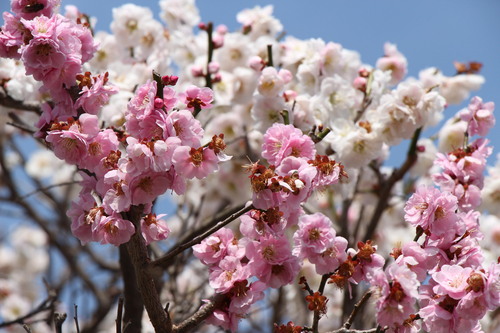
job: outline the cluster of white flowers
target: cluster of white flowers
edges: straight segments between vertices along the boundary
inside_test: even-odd
[[[41,295],[47,296],[47,292],[44,287],[41,279],[48,268],[49,262],[47,243],[47,237],[44,232],[34,227],[23,226],[19,226],[10,233],[10,244],[5,243],[0,245],[0,317],[5,321],[14,320],[28,313],[40,301]],[[44,323],[39,323],[32,328],[40,332],[50,332],[50,327]],[[23,329],[19,326],[17,329],[20,333]]]

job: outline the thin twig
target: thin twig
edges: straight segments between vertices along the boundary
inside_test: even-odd
[[[13,320],[8,321],[0,323],[0,328],[6,327],[16,323],[20,324],[24,324],[25,320],[42,312],[50,310],[53,306],[55,301],[56,301],[56,296],[54,295],[50,295],[50,296],[34,309],[25,315],[22,316]]]
[[[355,305],[353,310],[349,316],[346,322],[344,323],[343,328],[349,329],[351,326],[353,322],[356,315],[357,315],[361,308],[371,296],[373,294],[369,291],[367,291],[362,297]]]
[[[179,324],[174,327],[173,332],[178,333],[190,332],[195,328],[204,320],[213,313],[213,311],[222,306],[227,300],[228,295],[219,295],[214,296],[214,298],[210,301],[201,307],[201,308],[188,318]]]
[[[164,256],[152,262],[152,267],[160,267],[164,268],[168,267],[171,263],[172,259],[185,250],[200,242],[204,239],[210,235],[228,224],[240,216],[253,209],[254,209],[253,203],[247,206],[240,209],[221,221],[215,220],[216,224],[212,226],[207,230],[200,233],[198,232],[201,230],[197,230],[192,234],[185,238],[191,239],[184,243],[180,242],[173,247],[173,249]],[[203,227],[199,229],[203,229]]]
[[[123,304],[124,300],[123,297],[120,297],[118,302],[117,317],[115,321],[116,323],[116,333],[122,333],[122,322],[123,308]]]
[[[62,313],[56,312],[54,315],[54,321],[56,333],[62,333],[62,326],[67,317],[67,315],[66,313]]]
[[[31,327],[27,324],[23,324],[23,327],[27,333],[32,333]]]
[[[212,22],[208,22],[206,26],[206,30],[208,38],[208,53],[206,71],[205,75],[205,79],[206,83],[205,86],[209,88],[212,88],[212,75],[209,70],[209,66],[212,61],[214,49],[213,34],[213,24]]]
[[[267,50],[268,58],[267,65],[268,67],[272,67],[274,66],[273,59],[272,45],[270,44],[267,45]]]
[[[79,183],[81,182],[76,181],[72,181],[70,182],[64,182],[56,184],[54,184],[41,188],[39,188],[33,191],[26,194],[19,198],[21,200],[28,198],[28,197],[40,192],[44,192],[53,188],[58,187],[67,186]]]
[[[80,329],[78,319],[78,313],[77,311],[78,307],[75,303],[74,305],[74,319],[76,328],[76,332],[79,333],[80,333]]]

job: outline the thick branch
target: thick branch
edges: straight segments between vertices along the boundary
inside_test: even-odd
[[[143,302],[152,324],[157,333],[168,333],[172,332],[172,323],[168,314],[164,309],[161,303],[159,295],[156,288],[152,271],[149,267],[150,261],[145,243],[140,230],[140,222],[143,206],[133,206],[127,214],[127,218],[135,225],[136,231],[126,246],[135,270],[138,288],[141,294]]]
[[[136,273],[129,254],[125,245],[121,245],[119,248],[120,260],[120,266],[122,273],[124,288],[124,305],[125,309],[123,317],[123,321],[127,327],[126,333],[140,333],[141,329],[142,319],[144,307],[138,287],[136,276]]]

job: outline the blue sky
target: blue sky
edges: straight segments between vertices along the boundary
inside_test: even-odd
[[[486,79],[485,85],[477,94],[487,101],[494,101],[500,109],[500,33],[500,1],[494,0],[471,1],[467,0],[442,1],[430,0],[409,1],[391,0],[360,0],[338,1],[329,0],[313,1],[273,1],[199,0],[197,4],[203,21],[212,21],[216,24],[224,23],[232,30],[237,29],[236,13],[245,8],[261,5],[273,4],[275,16],[282,22],[288,35],[300,38],[318,38],[339,43],[346,48],[358,51],[361,55],[363,62],[373,64],[383,53],[383,44],[387,41],[397,44],[399,50],[407,57],[409,66],[409,75],[417,75],[419,70],[432,66],[439,67],[447,76],[455,73],[453,61],[467,62],[478,61],[484,64],[482,73]],[[117,0],[62,0],[62,5],[71,4],[78,6],[80,10],[98,18],[97,30],[108,30],[111,19],[111,9],[128,2]],[[157,1],[143,0],[130,1],[145,6],[149,5],[155,11],[160,10]],[[493,130],[489,137],[495,145],[500,145],[500,134]],[[6,10],[9,0],[0,0],[0,10]],[[446,112],[448,117],[459,108],[453,107]]]

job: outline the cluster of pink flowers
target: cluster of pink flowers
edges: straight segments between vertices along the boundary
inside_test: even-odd
[[[65,102],[66,109],[70,109],[72,103],[71,96],[67,90],[75,85],[75,76],[81,72],[81,65],[91,59],[97,49],[97,45],[94,41],[91,33],[87,26],[73,21],[59,14],[55,14],[54,10],[59,4],[59,0],[31,1],[16,0],[12,2],[12,10],[15,15],[5,12],[4,17],[5,23],[0,33],[0,56],[23,60],[27,75],[32,75],[37,80],[42,82],[44,91],[49,92],[55,102]]]
[[[203,130],[198,120],[194,119],[193,112],[209,108],[213,100],[213,93],[209,88],[188,87],[185,92],[178,93],[168,85],[177,83],[177,77],[167,76],[159,83],[152,80],[137,89],[135,96],[130,100],[125,117],[124,129],[112,128],[100,128],[98,114],[101,108],[118,89],[108,85],[108,73],[92,76],[90,72],[82,73],[82,65],[92,57],[97,47],[87,26],[53,13],[53,7],[59,4],[56,0],[36,3],[21,1],[13,1],[14,15],[5,12],[5,25],[0,33],[0,55],[23,60],[27,74],[42,82],[44,91],[51,95],[54,104],[43,104],[37,135],[48,143],[57,157],[82,169],[82,189],[68,213],[72,220],[72,230],[82,243],[93,241],[118,245],[126,243],[135,232],[135,226],[122,215],[134,206],[143,206],[141,225],[141,231],[147,243],[167,238],[169,231],[166,222],[151,212],[152,203],[160,195],[170,189],[179,194],[184,193],[186,180],[196,177],[200,179],[218,170],[218,163],[230,159],[223,152],[225,146],[222,135],[213,137],[212,141],[202,146]],[[173,109],[178,104],[183,105],[184,109]]]
[[[479,321],[488,310],[496,309],[499,305],[498,301],[500,277],[498,273],[500,267],[498,263],[491,264],[488,269],[483,267],[483,256],[478,241],[483,237],[479,230],[479,212],[475,210],[479,205],[486,161],[491,152],[487,139],[479,138],[471,143],[465,142],[465,146],[454,150],[446,154],[438,154],[434,163],[441,168],[440,172],[433,175],[433,180],[440,189],[434,187],[420,186],[407,202],[405,209],[405,220],[417,228],[417,235],[425,237],[422,243],[415,242],[407,244],[393,255],[397,258],[393,265],[405,265],[409,271],[406,276],[411,282],[402,283],[400,278],[394,278],[403,288],[395,304],[400,304],[401,316],[396,319],[392,317],[390,323],[380,312],[378,318],[380,324],[388,324],[394,332],[406,327],[406,331],[417,332],[421,325],[416,319],[422,319],[422,327],[428,332],[481,332]],[[477,134],[485,135],[494,122],[492,103],[483,104],[479,98],[473,98],[468,108],[460,113],[461,120],[467,123],[468,132],[470,136]],[[384,297],[378,304],[379,308],[389,307],[396,300],[381,286]],[[410,286],[420,284],[419,295],[405,290]],[[420,311],[415,314],[414,301],[419,300]],[[404,303],[410,300],[412,305]]]
[[[92,185],[84,188],[69,213],[73,220],[72,230],[82,242],[96,241],[118,245],[127,242],[135,231],[131,222],[122,219],[120,213],[129,211],[132,206],[143,206],[143,213],[147,214],[141,221],[141,230],[147,243],[168,237],[169,231],[164,221],[151,214],[152,203],[160,195],[170,189],[181,195],[185,191],[186,181],[195,177],[200,179],[218,170],[218,163],[229,159],[222,151],[225,147],[222,137],[215,136],[207,145],[201,146],[203,131],[198,121],[189,110],[174,110],[173,106],[179,103],[187,103],[186,93],[177,95],[171,87],[162,87],[163,96],[159,97],[156,81],[151,81],[138,88],[134,98],[129,102],[124,125],[126,132],[115,129],[97,129],[97,116],[82,114],[77,122],[81,123],[83,119],[91,118],[94,125],[92,135],[70,144],[67,137],[80,135],[74,129],[84,129],[82,125],[58,131],[48,131],[46,140],[52,144],[54,150],[59,157],[76,164],[93,175],[87,179]],[[187,96],[200,96],[207,104],[212,100],[205,88],[190,87]],[[50,127],[61,126],[60,121]],[[99,198],[96,203],[95,196]]]
[[[269,288],[278,288],[294,281],[300,267],[300,260],[308,259],[315,264],[318,273],[323,274],[335,271],[346,258],[347,239],[341,237],[337,237],[331,221],[323,214],[304,215],[301,204],[306,201],[315,189],[337,183],[341,177],[347,177],[342,165],[324,156],[317,155],[312,139],[293,126],[276,123],[266,131],[262,148],[262,155],[271,164],[267,167],[257,162],[248,166],[253,190],[253,204],[256,208],[241,217],[240,231],[243,236],[240,240],[236,239],[230,230],[223,229],[194,247],[194,254],[210,268],[210,285],[219,293],[228,294],[231,300],[229,306],[222,313],[216,313],[211,320],[224,327],[235,330],[235,324],[244,312],[237,311],[232,307],[235,288],[240,288],[243,283],[253,302],[261,298],[251,294]],[[286,229],[298,223],[299,230],[294,235],[295,245],[293,250],[286,235]],[[259,280],[247,286],[247,281],[253,277]],[[219,320],[221,316],[231,319],[224,322]]]
[[[218,293],[227,295],[228,299],[225,305],[221,308],[216,310],[209,319],[211,323],[217,325],[236,331],[240,318],[244,317],[252,304],[264,297],[263,291],[267,288],[266,283],[259,281],[249,282],[249,280],[256,270],[255,263],[251,264],[247,259],[245,264],[242,259],[252,258],[252,254],[257,254],[256,250],[247,244],[247,246],[235,237],[232,231],[226,228],[223,228],[218,231],[207,238],[200,244],[193,246],[194,255],[210,268],[209,282],[211,286]],[[276,248],[274,244],[270,244],[267,252],[269,257],[277,258],[280,256],[275,254]],[[271,276],[271,270],[268,270],[268,275]],[[260,268],[261,273],[264,268]]]

